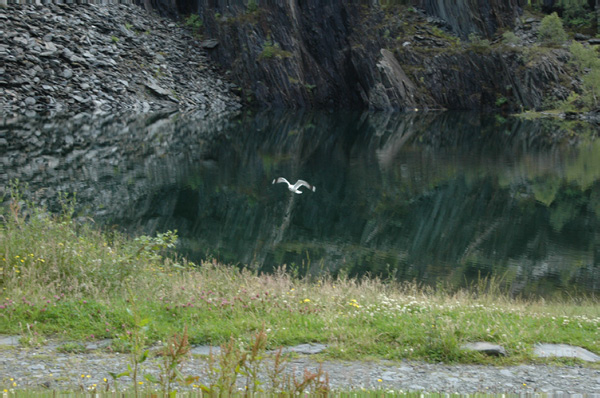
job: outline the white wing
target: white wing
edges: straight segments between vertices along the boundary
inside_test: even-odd
[[[304,186],[313,191],[313,192],[316,191],[316,187],[303,180],[299,180],[294,184],[293,188],[297,190],[299,187]]]
[[[289,185],[287,186],[291,185],[285,178],[281,177],[278,178],[273,180],[272,184],[285,182],[286,183]]]

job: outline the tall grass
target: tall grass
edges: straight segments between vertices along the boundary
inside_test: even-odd
[[[600,345],[600,305],[591,299],[556,302],[512,299],[500,290],[498,281],[488,280],[470,288],[456,292],[422,287],[416,284],[377,280],[322,277],[317,280],[291,278],[284,265],[273,274],[263,275],[214,262],[195,264],[167,256],[164,251],[175,244],[176,233],[133,239],[113,231],[103,232],[90,221],[75,221],[68,199],[63,213],[56,216],[14,197],[0,219],[0,333],[25,335],[79,340],[117,337],[139,326],[140,319],[144,319],[144,337],[148,344],[187,330],[186,337],[191,344],[223,344],[234,338],[247,344],[264,325],[268,348],[312,342],[329,344],[323,357],[345,359],[416,359],[430,361],[481,363],[492,361],[503,364],[534,360],[531,347],[538,342],[575,344],[597,352]],[[509,357],[492,359],[460,349],[462,344],[473,341],[487,341],[503,345],[509,353]],[[137,318],[131,314],[132,301],[136,303]]]

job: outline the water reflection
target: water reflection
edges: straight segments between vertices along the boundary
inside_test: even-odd
[[[83,204],[96,219],[141,233],[178,229],[182,253],[194,260],[210,258],[267,272],[284,263],[297,274],[325,272],[374,275],[430,283],[442,281],[458,287],[481,275],[500,274],[514,293],[551,295],[560,292],[599,292],[600,284],[598,217],[600,207],[600,144],[589,126],[553,121],[508,120],[468,113],[416,114],[384,114],[267,113],[256,115],[242,115],[225,121],[179,115],[121,116],[98,123],[91,121],[61,133],[79,136],[81,131],[93,132],[80,139],[80,146],[55,156],[54,167],[33,172],[33,186],[57,190],[57,185],[43,186],[49,181],[60,181],[60,189],[83,191]],[[34,127],[52,121],[28,121],[3,125],[9,144],[7,170],[0,178],[25,177],[29,160],[19,164],[10,144],[21,130],[52,131]],[[317,186],[317,191],[294,196],[282,184],[270,185],[273,177],[303,178]],[[70,160],[76,150],[83,151],[76,161]],[[103,142],[111,135],[110,145]]]

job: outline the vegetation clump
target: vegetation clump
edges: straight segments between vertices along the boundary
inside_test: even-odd
[[[266,59],[277,58],[279,59],[288,58],[292,56],[291,52],[283,50],[278,43],[272,41],[267,39],[264,44],[262,52],[259,55],[259,59]]]
[[[544,17],[541,22],[538,33],[538,40],[542,43],[548,45],[560,45],[564,43],[568,38],[567,34],[564,29],[563,24],[561,19],[555,11],[553,13]]]
[[[599,101],[600,89],[600,60],[598,52],[594,48],[585,46],[578,42],[574,41],[569,47],[572,57],[571,62],[582,74],[582,94],[570,99],[571,102],[580,100],[584,110],[592,110],[597,109],[600,105]]]
[[[252,13],[258,11],[258,5],[256,1],[257,0],[249,0],[247,4],[247,11],[248,13]]]
[[[192,32],[193,36],[200,37],[202,32],[203,26],[203,22],[199,15],[197,14],[189,14],[184,20],[184,25],[189,28]]]
[[[507,31],[502,34],[502,43],[506,45],[510,45],[514,46],[522,44],[521,43],[521,38],[517,37],[515,33],[511,31]]]

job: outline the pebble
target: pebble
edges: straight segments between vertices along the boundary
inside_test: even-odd
[[[0,34],[0,109],[16,111],[33,107],[37,110],[46,109],[67,112],[79,112],[83,110],[115,110],[150,111],[176,108],[182,110],[204,109],[215,114],[223,114],[241,109],[241,100],[232,90],[236,87],[217,72],[217,68],[209,61],[200,43],[183,27],[149,12],[139,5],[106,5],[84,4],[75,8],[64,4],[45,4],[41,6],[12,4],[0,8],[0,18],[4,34]]]

